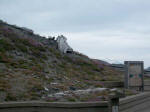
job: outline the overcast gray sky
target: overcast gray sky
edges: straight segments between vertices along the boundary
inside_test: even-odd
[[[83,53],[87,55],[92,58],[102,59],[111,62],[121,63],[125,60],[141,60],[145,61],[145,65],[146,67],[150,66],[150,13],[150,0],[0,0],[0,19],[4,20],[11,24],[15,24],[21,26],[27,27],[42,35],[49,36],[47,35],[56,36],[62,34],[66,36],[71,47],[75,50]]]

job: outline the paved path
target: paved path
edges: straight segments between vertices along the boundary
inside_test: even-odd
[[[148,108],[146,108],[135,112],[150,112],[150,107]]]

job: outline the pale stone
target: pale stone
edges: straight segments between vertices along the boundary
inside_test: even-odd
[[[63,53],[72,53],[73,51],[73,49],[69,46],[67,42],[67,38],[62,35],[60,36],[58,36],[56,42],[57,40],[58,45],[58,49]]]

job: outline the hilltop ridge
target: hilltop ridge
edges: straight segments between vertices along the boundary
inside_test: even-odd
[[[74,51],[73,53],[63,53],[58,49],[58,45],[57,41],[53,38],[47,38],[36,34],[31,30],[27,28],[15,26],[16,25],[11,25],[0,20],[0,102],[5,101],[15,101],[38,100],[44,100],[50,94],[63,91],[83,89],[87,89],[90,87],[103,87],[103,85],[95,83],[97,81],[118,81],[123,80],[123,75],[119,72],[105,65],[100,66],[93,61],[93,60],[86,56],[80,53]]]

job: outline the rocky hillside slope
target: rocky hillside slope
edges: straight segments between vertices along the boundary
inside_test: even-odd
[[[60,52],[57,48],[57,41],[51,38],[47,38],[40,36],[25,28],[18,27],[14,25],[10,25],[0,20],[0,102],[5,101],[13,101],[36,100],[44,100],[50,94],[58,92],[71,90],[86,89],[90,87],[103,87],[103,85],[95,83],[97,81],[115,81],[122,80],[122,75],[114,70],[104,65],[102,66],[97,65],[93,60],[82,54],[75,52],[72,54],[64,54]]]

